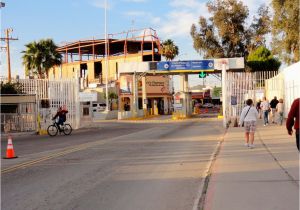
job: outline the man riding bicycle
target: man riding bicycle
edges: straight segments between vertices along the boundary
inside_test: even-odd
[[[68,112],[68,110],[64,109],[61,107],[60,106],[56,114],[52,119],[53,120],[55,120],[58,116],[58,122],[56,123],[58,127],[60,132],[61,132],[61,130],[60,125],[64,125],[63,124],[66,120],[66,115]]]

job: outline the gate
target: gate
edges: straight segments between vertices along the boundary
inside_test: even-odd
[[[36,95],[37,108],[36,115],[37,126],[37,130],[46,130],[48,126],[52,123],[52,117],[56,114],[58,107],[62,106],[66,107],[69,111],[67,115],[67,122],[71,124],[74,129],[79,128],[80,113],[79,94],[79,84],[78,79],[49,80],[43,79],[19,79],[17,80],[12,80],[12,82],[17,82],[21,84],[22,90],[24,94],[32,94]],[[8,81],[2,79],[3,83],[4,82]]]
[[[230,72],[226,72],[226,101],[228,102],[225,106],[225,111],[226,119],[239,118],[239,117],[247,99],[252,99],[255,105],[260,98],[261,100],[263,96],[266,96],[265,85],[266,87],[266,79],[272,78],[278,74],[278,71],[274,71],[252,72],[232,72],[228,71]],[[274,90],[282,87],[274,87]],[[270,100],[273,98],[266,98]]]

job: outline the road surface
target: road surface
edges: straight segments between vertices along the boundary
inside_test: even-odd
[[[184,210],[193,209],[197,204],[200,195],[203,176],[212,155],[224,133],[221,121],[215,120],[201,120],[180,122],[176,123],[154,123],[150,124],[124,123],[111,122],[102,124],[97,128],[85,129],[76,131],[70,136],[58,136],[53,138],[45,136],[21,136],[13,139],[15,151],[19,158],[7,160],[1,159],[2,166],[1,179],[2,198],[1,207],[6,210],[25,210],[29,209],[56,210],[77,209],[100,210],[146,210]],[[2,139],[1,144],[2,155],[5,154],[6,140]]]

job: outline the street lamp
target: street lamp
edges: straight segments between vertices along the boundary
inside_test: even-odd
[[[108,61],[108,43],[107,26],[107,0],[105,0],[105,58],[106,74],[106,109],[107,113],[109,110],[108,89],[108,71],[109,73],[108,68],[109,68]]]

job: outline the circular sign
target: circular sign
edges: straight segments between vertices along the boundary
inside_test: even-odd
[[[211,62],[209,62],[208,65],[211,69],[213,67],[213,63]]]
[[[164,64],[164,68],[167,69],[169,68],[169,64],[165,63],[167,64]]]

